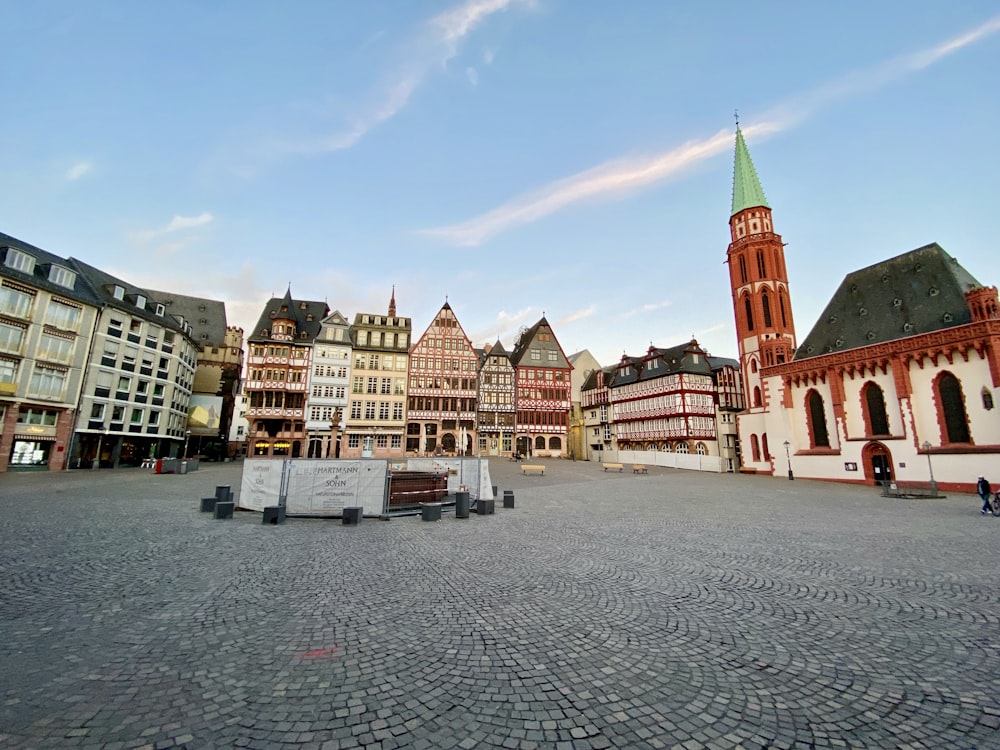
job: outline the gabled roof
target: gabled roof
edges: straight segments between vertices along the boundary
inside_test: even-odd
[[[295,341],[313,341],[320,332],[322,320],[329,314],[329,307],[325,301],[293,300],[289,289],[282,298],[272,297],[265,306],[257,323],[246,341],[271,341],[271,337],[260,335],[263,330],[270,331],[274,319],[294,321],[296,328]]]
[[[742,132],[737,126],[734,167],[733,194],[731,216],[735,216],[739,212],[748,208],[759,207],[770,208],[768,204],[744,140]]]
[[[686,343],[666,348],[650,347],[644,355],[634,357],[625,355],[615,368],[614,386],[618,386],[645,380],[650,380],[682,372],[711,375],[712,369],[708,357],[695,339]],[[623,371],[622,364],[627,364],[628,368]],[[652,366],[655,360],[656,366]]]
[[[520,366],[523,359],[533,344],[538,348],[548,351],[557,350],[568,368],[572,370],[572,365],[567,358],[550,325],[544,316],[530,328],[523,332],[515,343],[510,359],[515,366]],[[541,328],[547,328],[552,337],[551,341],[544,342],[537,340]],[[551,367],[552,363],[547,362],[541,364]]]
[[[964,292],[983,286],[936,242],[922,247],[849,274],[844,279],[813,328],[797,348],[794,359],[799,360],[826,354],[895,340],[970,323],[971,315]]]

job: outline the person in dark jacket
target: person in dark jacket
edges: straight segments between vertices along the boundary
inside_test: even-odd
[[[991,488],[989,483],[981,474],[978,478],[977,487],[977,492],[983,500],[983,506],[981,510],[981,514],[992,513],[992,507],[990,503],[990,494]]]

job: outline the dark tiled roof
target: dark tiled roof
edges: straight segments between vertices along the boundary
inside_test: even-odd
[[[167,309],[162,316],[156,314],[157,305],[159,301],[154,293],[139,287],[74,258],[69,258],[71,268],[85,278],[99,301],[99,304],[115,308],[171,329],[184,333],[186,328]],[[124,292],[124,299],[115,298],[113,291],[115,287],[121,287]],[[138,306],[138,296],[145,297],[145,303],[142,307]]]
[[[645,380],[649,380],[681,372],[711,375],[712,367],[707,356],[695,339],[683,344],[667,348],[650,347],[646,354],[634,357],[625,355],[615,368],[614,387]],[[624,373],[619,369],[623,363],[628,363],[631,367]],[[653,360],[657,361],[657,367],[649,367]]]
[[[739,361],[735,359],[722,357],[708,356],[707,359],[712,370],[715,371],[727,366],[739,369],[740,365]]]
[[[0,267],[4,276],[80,302],[96,306],[101,305],[101,299],[83,275],[78,272],[70,259],[61,257],[0,232],[0,248],[11,247],[30,255],[35,259],[35,266],[32,274],[27,274],[4,265]],[[53,264],[61,266],[76,273],[73,288],[68,288],[48,280],[49,267]]]
[[[886,342],[969,323],[971,316],[964,293],[982,285],[938,244],[933,243],[847,275],[813,328],[797,348],[794,359],[800,360],[835,352]]]
[[[269,336],[262,336],[261,332],[266,329],[269,333],[274,320],[292,320],[296,326],[295,341],[314,341],[321,329],[321,322],[330,313],[327,303],[323,301],[293,300],[289,290],[282,298],[272,297],[265,306],[251,335],[246,338],[248,342],[270,341]],[[282,307],[287,308],[283,313]]]
[[[165,306],[167,312],[175,316],[181,316],[192,326],[192,337],[200,346],[209,345],[220,348],[224,344],[227,325],[226,311],[224,302],[206,299],[164,291],[149,290],[156,300]]]

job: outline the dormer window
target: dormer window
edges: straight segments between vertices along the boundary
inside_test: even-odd
[[[53,283],[68,289],[73,289],[75,285],[76,274],[72,271],[56,264],[51,264],[48,274],[48,280]]]
[[[157,316],[161,316],[162,317],[165,313],[165,306],[162,304],[158,304],[156,305],[156,309],[155,311]]]
[[[112,296],[116,299],[120,300],[124,300],[125,292],[125,288],[119,285],[114,285],[112,289]]]
[[[35,266],[35,258],[29,254],[15,248],[8,247],[5,254],[4,265],[11,269],[16,270],[29,275],[33,274]]]
[[[146,297],[140,294],[136,295],[136,299],[135,303],[137,307],[141,309],[145,309],[146,301]]]

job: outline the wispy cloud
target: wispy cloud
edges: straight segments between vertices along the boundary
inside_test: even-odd
[[[133,232],[133,238],[143,242],[147,242],[180,232],[205,226],[211,223],[214,219],[213,215],[207,211],[198,215],[190,217],[175,215],[168,224],[158,228]],[[190,243],[187,241],[175,240],[174,244],[180,247]]]
[[[327,137],[287,144],[287,150],[301,152],[326,152],[350,148],[378,126],[399,114],[406,106],[432,70],[444,66],[457,55],[459,46],[464,39],[491,16],[516,5],[529,6],[534,4],[534,0],[468,0],[430,19],[420,28],[411,42],[406,58],[384,82],[372,92],[368,102],[359,106],[352,116],[350,126]],[[478,81],[476,71],[471,68],[465,73],[474,87]]]
[[[591,305],[587,307],[571,313],[555,322],[557,327],[570,324],[590,317],[595,314],[597,309],[596,305]]]
[[[508,349],[513,345],[515,336],[519,329],[527,322],[533,322],[536,308],[529,306],[511,313],[500,311],[492,325],[469,334],[473,344],[493,343],[500,339]]]
[[[616,316],[616,320],[622,320],[630,318],[642,313],[646,313],[651,312],[668,307],[672,305],[672,301],[662,301],[658,302],[645,304],[640,307],[631,309]]]
[[[68,182],[72,182],[81,178],[92,170],[94,165],[88,161],[80,161],[71,166],[64,174],[64,179]]]
[[[678,176],[685,170],[732,148],[733,134],[727,129],[706,138],[692,140],[668,151],[645,158],[613,160],[530,191],[490,211],[458,224],[422,230],[418,233],[460,246],[477,246],[494,236],[510,229],[539,220],[568,206],[585,200],[615,198]],[[843,99],[886,86],[908,75],[922,70],[971,45],[1000,31],[1000,14],[963,33],[929,48],[896,58],[868,69],[856,72],[780,104],[769,111],[757,121],[742,128],[746,137],[760,139],[795,127],[821,110]]]

